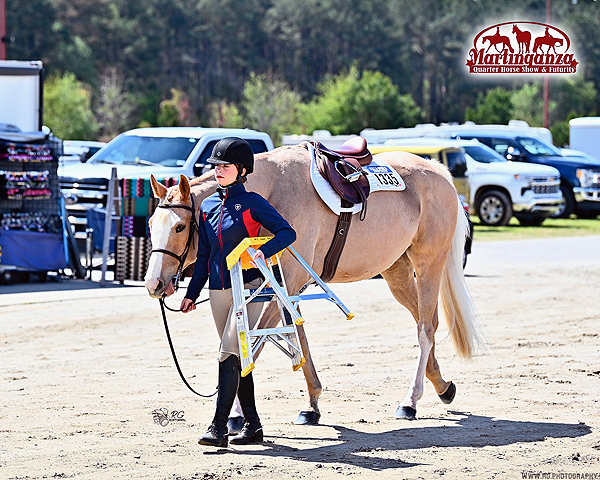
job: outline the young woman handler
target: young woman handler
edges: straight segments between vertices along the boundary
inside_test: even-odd
[[[198,252],[193,275],[180,308],[185,314],[195,309],[194,303],[208,279],[210,303],[216,327],[221,340],[219,355],[219,380],[216,410],[213,420],[205,435],[199,439],[199,444],[226,447],[229,441],[233,444],[245,444],[263,441],[263,432],[255,404],[252,373],[241,378],[236,326],[234,316],[230,274],[226,264],[226,257],[244,238],[257,236],[261,227],[268,229],[275,236],[256,250],[255,258],[268,258],[291,244],[296,238],[295,231],[263,197],[256,193],[246,191],[244,185],[247,175],[253,172],[254,156],[250,145],[242,138],[230,137],[219,140],[207,162],[215,164],[215,176],[218,183],[217,192],[205,199],[201,205]],[[245,420],[244,427],[238,435],[228,439],[227,420],[237,393]],[[246,288],[257,288],[262,280],[259,270],[255,268],[243,271]],[[249,327],[253,329],[262,310],[262,303],[252,303],[248,305]]]

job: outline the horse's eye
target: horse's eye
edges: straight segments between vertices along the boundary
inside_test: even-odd
[[[185,225],[183,225],[179,224],[181,225],[177,225],[175,229],[176,233],[181,233],[184,229],[185,231]]]

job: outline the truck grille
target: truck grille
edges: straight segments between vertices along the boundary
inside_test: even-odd
[[[100,178],[83,178],[63,177],[58,178],[65,201],[67,214],[70,222],[74,228],[75,238],[84,238],[87,225],[86,214],[86,210],[96,207],[101,207],[106,205],[108,189],[108,179]]]
[[[537,194],[551,194],[558,193],[559,189],[559,185],[533,185],[532,187],[532,191]]]

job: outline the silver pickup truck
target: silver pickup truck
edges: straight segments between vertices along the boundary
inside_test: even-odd
[[[207,161],[216,142],[222,138],[230,136],[241,137],[248,141],[255,153],[272,150],[274,146],[268,134],[248,129],[205,128],[197,127],[156,127],[135,129],[122,133],[98,151],[86,162],[68,162],[60,166],[58,172],[60,186],[65,199],[70,222],[75,227],[77,239],[85,237],[86,211],[91,208],[105,206],[112,168],[116,168],[118,179],[135,178],[149,178],[151,174],[158,178],[178,178],[181,173],[191,178],[201,175],[211,167]]]

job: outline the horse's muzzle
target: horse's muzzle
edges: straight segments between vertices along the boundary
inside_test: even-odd
[[[146,280],[145,285],[150,297],[155,298],[162,298],[165,294],[166,287],[171,284],[171,280],[169,283],[165,283],[162,279],[158,278],[154,279],[150,279]]]

